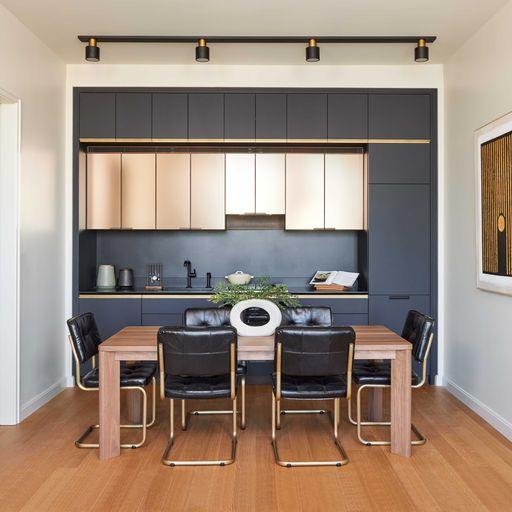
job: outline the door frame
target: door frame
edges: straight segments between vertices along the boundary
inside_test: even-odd
[[[0,88],[0,324],[3,330],[0,346],[0,359],[3,364],[3,370],[0,374],[0,424],[11,425],[19,423],[20,419],[20,252],[20,152],[21,130],[21,100]]]

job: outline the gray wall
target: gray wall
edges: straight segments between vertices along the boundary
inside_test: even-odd
[[[116,268],[129,267],[134,269],[136,277],[144,278],[146,263],[162,263],[167,284],[179,285],[184,283],[185,269],[182,263],[188,258],[197,271],[198,279],[194,280],[194,285],[200,286],[208,270],[217,279],[236,270],[243,270],[256,276],[268,275],[273,278],[278,278],[292,286],[305,284],[317,269],[357,271],[357,232],[318,233],[277,230],[229,230],[220,232],[124,231],[97,232],[97,264],[114,264]],[[136,278],[136,285],[143,284]]]

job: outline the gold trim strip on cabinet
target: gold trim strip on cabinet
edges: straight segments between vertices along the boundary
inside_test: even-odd
[[[299,143],[304,144],[364,144],[368,143],[411,144],[429,144],[431,139],[224,139],[220,138],[212,139],[189,139],[181,138],[159,139],[151,139],[145,138],[135,139],[131,138],[127,139],[117,138],[80,138],[79,141],[83,143],[249,143],[266,143],[295,144]]]
[[[143,295],[139,294],[107,294],[99,293],[97,294],[79,294],[79,299],[141,299]]]
[[[162,294],[148,294],[147,295],[143,294],[141,298],[148,299],[191,299],[189,298],[198,299],[209,299],[211,296],[211,294],[186,294],[188,293],[182,294]],[[213,295],[213,290],[212,293]]]
[[[321,294],[316,292],[309,294],[300,294],[294,296],[300,299],[368,299],[368,294],[345,294],[342,292],[338,294]]]

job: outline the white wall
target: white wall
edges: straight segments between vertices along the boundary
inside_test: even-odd
[[[512,50],[510,31],[512,24],[512,3],[510,2],[500,11],[454,54],[445,67],[447,116],[446,137],[447,156],[446,165],[446,251],[445,312],[446,318],[445,341],[445,380],[451,391],[482,415],[499,430],[512,439],[512,401],[510,397],[512,348],[512,297],[486,292],[476,288],[476,275],[475,180],[473,154],[473,140],[474,130],[512,110],[512,68],[509,63]]]
[[[439,173],[440,185],[439,190],[440,220],[443,212],[444,152],[444,78],[442,65],[372,66],[335,66],[313,65],[289,66],[222,66],[194,64],[179,66],[151,65],[114,65],[85,63],[81,65],[67,65],[66,111],[67,115],[66,126],[66,195],[67,199],[66,210],[67,227],[66,248],[67,262],[66,295],[67,314],[71,315],[72,238],[71,216],[72,180],[72,88],[78,86],[188,87],[331,87],[416,88],[438,88],[439,154]],[[439,327],[439,375],[443,373],[443,323],[442,319],[444,298],[440,286],[438,323]],[[439,253],[444,254],[443,239],[443,224],[439,224]],[[442,283],[443,270],[442,261],[440,257],[439,279]],[[69,375],[72,367],[68,365]]]
[[[20,188],[20,373],[20,398],[22,419],[58,392],[65,376],[64,270],[65,266],[64,239],[65,218],[64,201],[64,130],[65,108],[65,64],[0,4],[0,87],[21,100],[21,165]],[[1,340],[5,344],[11,340]]]

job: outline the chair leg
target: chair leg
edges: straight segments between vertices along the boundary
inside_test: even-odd
[[[342,456],[342,460],[328,461],[284,461],[280,459],[278,449],[276,434],[277,419],[279,418],[280,414],[278,406],[279,402],[272,391],[272,444],[274,453],[275,461],[278,465],[285,467],[331,466],[335,466],[340,467],[347,464],[349,460],[339,440],[338,431],[340,416],[340,399],[338,398],[334,399],[333,433],[335,445]],[[319,411],[299,411],[298,414],[313,413],[319,413]],[[321,414],[325,414],[324,410]]]
[[[391,426],[391,422],[382,421],[378,422],[370,421],[362,421],[361,403],[362,401],[362,393],[365,388],[385,388],[390,387],[383,385],[363,385],[358,388],[357,395],[357,419],[356,423],[357,427],[357,435],[360,442],[367,446],[390,446],[392,442],[383,440],[370,441],[362,437],[362,426]],[[414,424],[411,424],[411,428],[418,439],[410,441],[412,446],[419,446],[424,444],[427,442],[427,438],[420,432]]]
[[[194,460],[180,461],[167,459],[172,448],[174,440],[174,399],[170,399],[170,413],[169,420],[170,432],[168,441],[161,460],[164,465],[172,467],[181,466],[214,466],[212,465],[225,466],[234,463],[236,459],[237,433],[237,401],[236,396],[232,402],[232,409],[229,414],[232,414],[233,428],[231,444],[231,459],[215,460]],[[186,420],[185,407],[185,400],[182,400],[182,428],[184,423],[186,429],[187,423],[184,419]],[[208,414],[215,414],[215,411],[208,411]],[[218,411],[219,414],[224,414],[226,411]],[[194,411],[194,415],[202,411]]]
[[[181,427],[184,432],[187,428],[186,406],[186,402],[183,398],[181,401]]]
[[[246,377],[242,375],[241,382],[241,429],[245,431],[246,425],[246,395],[245,397],[246,391]]]
[[[147,422],[147,394],[145,389],[141,387],[133,387],[124,389],[135,389],[140,391],[142,395],[142,424],[127,424],[120,425],[120,428],[130,429],[141,428],[142,430],[142,435],[141,440],[137,443],[128,443],[119,445],[122,448],[130,448],[132,449],[141,447],[145,442],[146,438]],[[84,443],[85,440],[94,430],[99,429],[99,423],[88,427],[80,437],[75,442],[75,446],[79,448],[99,448],[99,443]],[[156,387],[153,385],[153,413],[152,424],[154,424],[156,415],[156,403],[155,399],[156,395]]]

